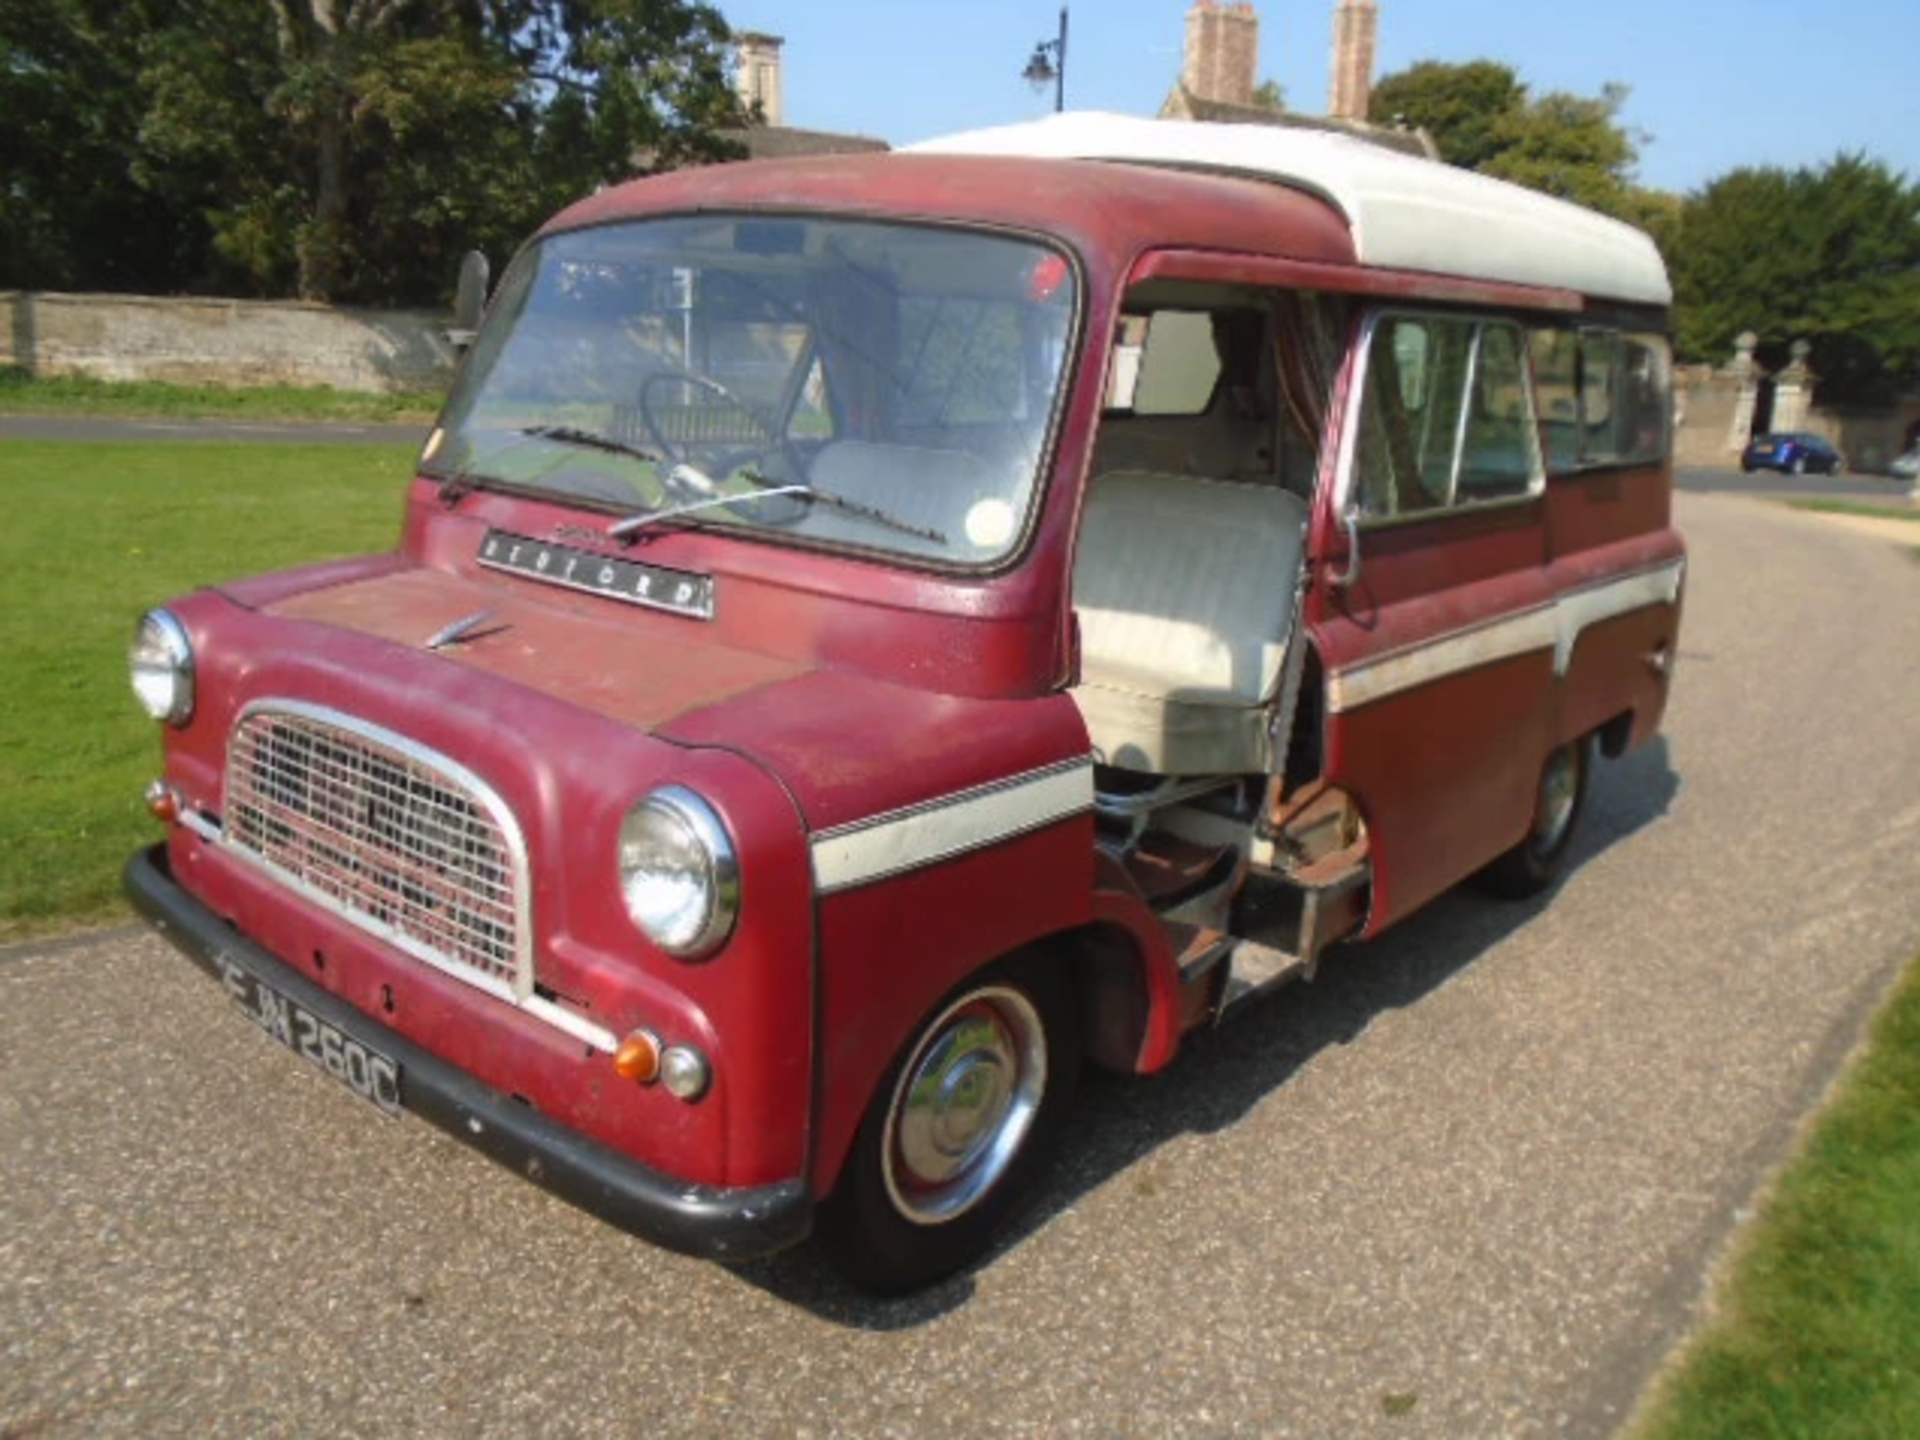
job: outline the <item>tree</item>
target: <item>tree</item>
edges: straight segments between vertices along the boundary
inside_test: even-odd
[[[1597,98],[1553,91],[1534,100],[1511,66],[1484,60],[1457,65],[1423,60],[1404,72],[1385,77],[1373,88],[1369,116],[1377,123],[1401,123],[1425,129],[1448,162],[1502,178],[1624,218],[1655,210],[1633,181],[1640,137],[1622,127],[1618,116],[1629,92],[1624,86],[1609,83]]]
[[[1679,315],[1678,346],[1685,358],[1721,361],[1744,330],[1759,336],[1762,363],[1784,364],[1792,341],[1805,338],[1823,399],[1884,400],[1893,386],[1920,380],[1920,186],[1860,155],[1841,155],[1821,169],[1742,168],[1687,197],[1680,210],[1678,242],[1670,252]]]
[[[178,18],[185,0],[0,0],[0,114],[6,117],[0,155],[0,286],[35,288],[169,289],[175,287],[199,245],[194,226],[126,179],[143,157],[140,122],[145,102],[140,90],[141,48],[149,32]]]
[[[715,8],[690,0],[0,0],[0,102],[5,114],[48,118],[28,127],[26,164],[7,165],[0,186],[0,283],[206,289],[377,303],[420,303],[444,299],[465,249],[506,250],[557,204],[632,173],[730,153],[715,131],[739,117],[725,71],[728,29]],[[91,210],[73,196],[99,197]]]
[[[1631,186],[1632,169],[1638,158],[1635,143],[1616,121],[1627,93],[1626,87],[1610,83],[1596,99],[1556,91],[1506,112],[1491,127],[1496,150],[1478,166],[1486,173],[1608,213],[1620,214]]]
[[[1526,88],[1511,67],[1490,60],[1451,64],[1429,60],[1418,62],[1406,71],[1382,77],[1372,89],[1368,117],[1377,124],[1402,124],[1427,131],[1445,160],[1464,168],[1479,170],[1512,142],[1500,132],[1502,123],[1526,107]]]

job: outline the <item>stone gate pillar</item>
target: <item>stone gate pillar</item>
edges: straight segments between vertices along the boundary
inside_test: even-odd
[[[1792,342],[1790,364],[1776,378],[1773,417],[1770,428],[1776,431],[1796,431],[1804,428],[1810,403],[1812,377],[1807,365],[1810,344],[1803,339]]]
[[[1749,330],[1738,336],[1735,342],[1736,350],[1727,372],[1739,385],[1726,447],[1729,452],[1742,452],[1750,438],[1757,399],[1759,378],[1752,356],[1758,337]]]

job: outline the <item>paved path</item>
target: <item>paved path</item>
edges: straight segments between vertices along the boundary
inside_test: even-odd
[[[150,443],[158,441],[221,441],[246,444],[324,443],[421,445],[430,427],[427,423],[377,424],[224,421],[193,419],[139,419],[115,417],[0,415],[0,439],[111,441]]]
[[[405,1436],[987,1436],[1607,1437],[1699,1308],[1712,1264],[1919,938],[1920,572],[1903,547],[1774,507],[1713,495],[1681,497],[1694,558],[1669,740],[1601,771],[1575,871],[1551,903],[1504,907],[1456,895],[1209,1038],[1153,1081],[1092,1080],[1061,1180],[1014,1243],[973,1276],[893,1307],[849,1296],[805,1252],[739,1272],[664,1255],[581,1216],[416,1122],[385,1120],[239,1023],[211,984],[152,940],[120,932],[0,955],[0,1434],[41,1437],[363,1434]]]

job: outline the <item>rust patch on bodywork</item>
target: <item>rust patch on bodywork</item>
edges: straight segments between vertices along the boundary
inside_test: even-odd
[[[429,570],[416,569],[292,597],[271,607],[270,613],[285,619],[313,622],[408,647],[435,659],[518,683],[639,729],[650,731],[686,713],[808,672],[805,664],[716,645],[708,635],[689,644],[683,617],[637,615],[630,608],[603,619],[582,606],[554,604]],[[428,643],[445,629],[484,610],[487,618],[461,644],[430,649]]]

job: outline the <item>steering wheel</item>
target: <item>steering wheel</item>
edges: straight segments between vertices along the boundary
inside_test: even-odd
[[[636,396],[638,417],[652,446],[667,462],[662,468],[662,483],[671,494],[683,501],[707,500],[720,494],[718,481],[693,459],[695,445],[669,439],[661,423],[656,392],[664,385],[690,386],[708,392],[737,409],[765,436],[766,443],[748,452],[756,458],[776,454],[791,481],[743,470],[738,459],[726,455],[715,468],[723,475],[735,475],[762,489],[773,489],[785,484],[804,480],[806,463],[792,440],[777,431],[773,423],[719,381],[690,370],[660,370],[642,380]],[[765,506],[744,495],[742,515],[787,524],[804,513],[805,504],[796,497],[783,497]]]

